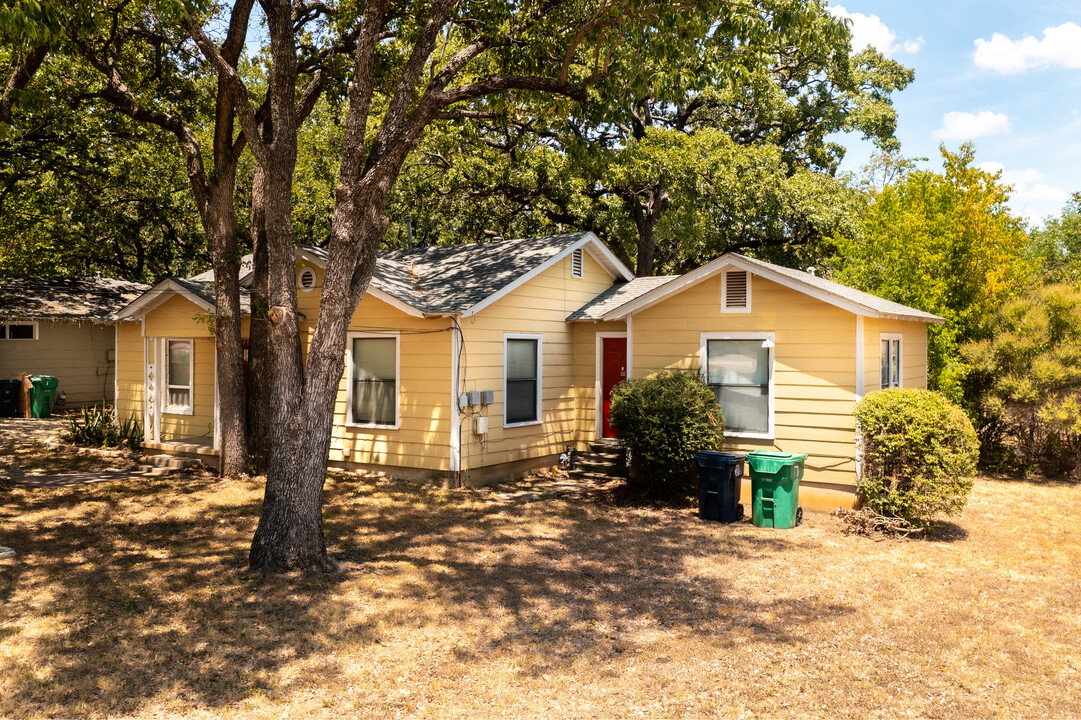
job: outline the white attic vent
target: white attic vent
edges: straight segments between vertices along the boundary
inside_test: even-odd
[[[583,249],[580,248],[573,251],[571,264],[572,276],[574,278],[583,278]]]
[[[316,275],[314,270],[310,267],[305,267],[298,273],[297,280],[297,287],[304,292],[309,292],[316,287]]]
[[[722,280],[722,312],[729,313],[745,313],[750,312],[750,274],[743,270],[728,270],[723,273]]]

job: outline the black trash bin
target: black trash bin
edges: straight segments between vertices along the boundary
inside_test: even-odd
[[[0,417],[15,417],[18,413],[18,396],[21,389],[21,381],[16,379],[0,379]]]
[[[699,514],[702,519],[727,523],[738,521],[743,518],[743,507],[739,502],[745,455],[726,453],[715,451],[703,451],[695,454],[695,459],[698,469],[700,491],[699,500]]]

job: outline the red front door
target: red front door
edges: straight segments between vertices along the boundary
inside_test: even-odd
[[[613,338],[602,338],[602,366],[601,385],[603,421],[602,419],[603,437],[610,438],[615,437],[616,433],[610,422],[609,415],[611,403],[611,394],[614,386],[626,379],[627,342],[626,338],[617,337]]]

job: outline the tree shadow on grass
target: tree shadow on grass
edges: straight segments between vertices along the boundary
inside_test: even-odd
[[[363,642],[371,628],[353,627],[320,633],[321,618],[339,599],[335,581],[305,582],[299,592],[288,582],[261,582],[245,573],[248,545],[259,512],[259,496],[245,495],[233,503],[214,500],[215,479],[183,482],[175,480],[102,485],[59,491],[24,492],[11,496],[3,509],[6,542],[20,550],[16,559],[0,565],[0,596],[11,655],[20,659],[6,667],[0,682],[0,716],[29,716],[47,714],[74,716],[144,714],[146,703],[165,702],[174,712],[186,707],[221,708],[273,690],[277,673],[284,664],[327,653],[345,634]]]
[[[360,503],[355,490],[343,484],[333,488],[335,513],[328,515],[328,525],[344,558],[397,577],[387,595],[417,602],[410,618],[398,621],[421,627],[434,624],[476,625],[481,617],[487,621],[477,643],[454,650],[459,661],[480,662],[501,648],[528,647],[547,664],[638,649],[655,641],[659,632],[707,638],[713,647],[726,647],[754,638],[780,643],[800,643],[804,623],[829,623],[854,611],[847,605],[822,601],[811,592],[794,603],[791,597],[748,598],[733,590],[731,580],[741,564],[770,561],[797,548],[784,534],[743,524],[724,525],[699,521],[695,508],[659,511],[597,505],[581,500],[507,500],[476,503],[442,513],[436,494],[419,503],[416,489],[405,486],[386,490],[396,511],[389,513],[370,512]],[[371,529],[363,538],[350,533],[350,526]]]
[[[177,479],[14,493],[0,512],[7,544],[21,549],[17,561],[0,565],[0,590],[8,656],[18,658],[0,679],[0,715],[98,715],[179,714],[191,708],[221,710],[255,696],[291,696],[282,678],[293,672],[292,664],[318,660],[320,670],[310,690],[340,674],[335,658],[361,655],[385,634],[406,638],[437,627],[470,639],[449,649],[457,664],[486,663],[495,653],[510,652],[535,658],[521,664],[521,673],[536,674],[551,666],[665,645],[665,637],[692,636],[719,648],[751,639],[800,644],[805,623],[830,623],[853,612],[847,605],[823,601],[812,593],[799,598],[741,594],[732,584],[741,567],[771,562],[798,549],[786,534],[698,521],[693,510],[649,510],[597,505],[584,500],[503,498],[355,478],[330,480],[326,490],[325,531],[332,553],[346,570],[321,582],[286,578],[261,582],[243,571],[262,496],[258,482],[238,488],[211,478]]]

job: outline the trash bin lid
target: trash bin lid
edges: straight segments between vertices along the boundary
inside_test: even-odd
[[[40,385],[44,389],[55,389],[58,385],[58,378],[53,376],[43,375],[33,375],[29,377],[35,385]]]
[[[753,451],[747,454],[747,460],[754,471],[764,473],[777,473],[781,468],[803,462],[809,456],[805,454],[768,451]]]
[[[727,453],[718,451],[701,451],[695,454],[695,461],[699,467],[717,468],[732,464],[742,463],[747,455]]]

